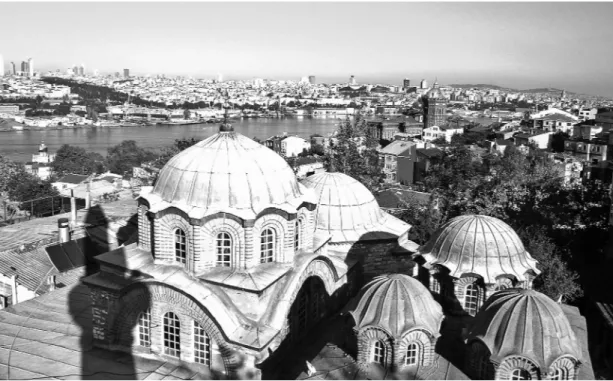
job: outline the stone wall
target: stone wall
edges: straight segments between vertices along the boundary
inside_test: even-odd
[[[415,263],[411,258],[410,253],[398,253],[393,251],[397,246],[397,240],[391,240],[389,241],[383,241],[359,243],[354,244],[350,250],[350,253],[355,253],[363,257],[363,267],[364,281],[367,282],[379,275],[390,273],[400,273],[410,275],[412,274]]]

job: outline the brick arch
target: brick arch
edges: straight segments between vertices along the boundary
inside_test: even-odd
[[[223,232],[227,233],[231,236],[232,242],[232,248],[231,267],[238,268],[244,258],[247,244],[254,244],[245,241],[245,229],[237,222],[231,219],[227,219],[222,217],[219,217],[209,221],[204,225],[200,229],[202,249],[196,264],[196,268],[208,267],[212,267],[216,266],[217,255],[216,246],[217,235]]]
[[[424,366],[431,365],[434,354],[434,350],[436,342],[436,338],[429,331],[421,329],[413,329],[405,334],[398,345],[397,361],[395,362],[400,366],[404,366],[407,348],[412,343],[417,343],[420,349],[418,363],[418,365],[426,365]]]
[[[579,368],[580,364],[578,360],[571,356],[564,356],[555,360],[549,368],[549,370],[547,374],[547,378],[551,379],[557,369],[563,370],[566,376],[564,379],[568,380],[572,380],[576,379],[577,373],[577,369]]]
[[[541,372],[536,363],[529,359],[525,357],[521,356],[509,356],[503,360],[496,371],[495,379],[500,380],[509,380],[513,370],[517,369],[521,369],[525,370],[530,373],[532,379],[541,379]]]
[[[358,337],[358,347],[357,362],[364,365],[372,363],[372,359],[374,346],[377,341],[381,341],[384,345],[385,351],[385,367],[389,369],[394,365],[394,355],[395,357],[393,341],[392,337],[384,330],[374,327],[368,327],[359,331],[357,335]]]
[[[475,275],[465,276],[458,279],[455,283],[455,295],[464,310],[465,310],[465,296],[466,290],[469,285],[475,285],[477,288],[477,304],[476,311],[478,312],[483,304],[485,299],[485,288],[483,283],[483,279],[479,276]]]
[[[290,236],[294,229],[288,229],[288,221],[283,217],[274,213],[269,213],[256,220],[253,229],[254,261],[258,264],[260,263],[261,253],[261,234],[265,229],[270,228],[274,230],[275,234],[275,243],[274,262],[284,262],[286,257],[285,252],[288,245],[290,246],[293,253],[293,236]]]
[[[186,236],[187,262],[188,264],[192,261],[194,250],[194,240],[193,229],[188,220],[184,219],[180,214],[167,214],[162,217],[155,220],[154,227],[155,246],[156,258],[172,262],[175,262],[174,233],[177,228],[179,228],[183,230]]]
[[[126,338],[132,337],[132,333],[137,321],[139,314],[147,308],[156,307],[160,320],[166,312],[173,312],[179,317],[181,324],[181,329],[189,329],[188,319],[198,322],[212,340],[218,345],[226,372],[230,375],[234,373],[240,355],[228,342],[216,319],[208,309],[189,295],[171,286],[155,282],[142,282],[127,287],[121,292],[118,301],[117,315],[112,318],[110,331],[111,343],[115,346],[125,347],[133,345],[126,342]]]

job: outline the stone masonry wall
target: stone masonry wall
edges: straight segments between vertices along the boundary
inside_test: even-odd
[[[388,273],[400,273],[410,275],[412,274],[415,263],[411,258],[410,254],[406,253],[394,253],[393,251],[397,246],[396,240],[387,242],[382,241],[375,243],[357,243],[353,245],[350,251],[363,256],[363,261],[364,281],[367,282],[373,279],[374,277]]]

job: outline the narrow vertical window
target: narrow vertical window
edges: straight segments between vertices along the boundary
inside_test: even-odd
[[[300,332],[306,331],[307,325],[307,317],[308,297],[305,291],[300,292],[298,308],[298,328]]]
[[[151,321],[150,308],[145,311],[140,313],[138,317],[138,325],[139,345],[145,347],[150,347],[151,343],[150,330],[151,325]]]
[[[232,241],[231,237],[228,233],[222,232],[217,235],[216,242],[217,266],[226,267],[231,267],[232,249]]]
[[[175,229],[175,257],[176,261],[185,264],[187,259],[186,240],[186,236],[184,231],[180,229]]]
[[[465,298],[464,305],[465,309],[470,315],[475,316],[477,312],[478,302],[478,295],[479,293],[477,284],[469,284],[465,290]]]
[[[209,337],[201,326],[198,322],[194,321],[194,356],[195,362],[206,365],[206,366],[210,367],[211,363],[211,341]]]
[[[417,365],[419,360],[420,350],[419,345],[416,343],[410,343],[407,348],[407,350],[405,360],[405,365]]]
[[[275,233],[273,229],[267,228],[262,232],[261,237],[261,258],[260,263],[266,263],[274,261],[275,239]]]
[[[301,235],[302,221],[299,219],[296,220],[295,231],[295,249],[297,252],[301,246]]]
[[[163,336],[164,352],[166,354],[175,357],[180,357],[180,322],[177,316],[173,312],[169,312],[164,315],[163,320],[163,330],[164,338]]]
[[[381,341],[377,341],[374,343],[373,354],[373,362],[380,364],[385,366],[385,359],[386,351],[384,343]]]

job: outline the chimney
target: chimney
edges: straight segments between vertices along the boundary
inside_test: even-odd
[[[69,219],[67,218],[60,218],[58,220],[59,242],[62,243],[68,242],[70,239],[70,234]]]
[[[18,301],[17,296],[18,298],[17,291],[17,284],[18,274],[17,276],[16,274],[11,277],[12,295],[12,302],[11,304],[13,305],[18,303]]]
[[[76,200],[76,199],[74,196],[74,190],[71,189],[71,201],[70,199],[71,207],[71,219],[74,225],[75,224],[76,226],[77,219]]]
[[[56,276],[54,275],[47,277],[47,282],[49,286],[49,291],[51,291],[55,290],[56,286]]]

